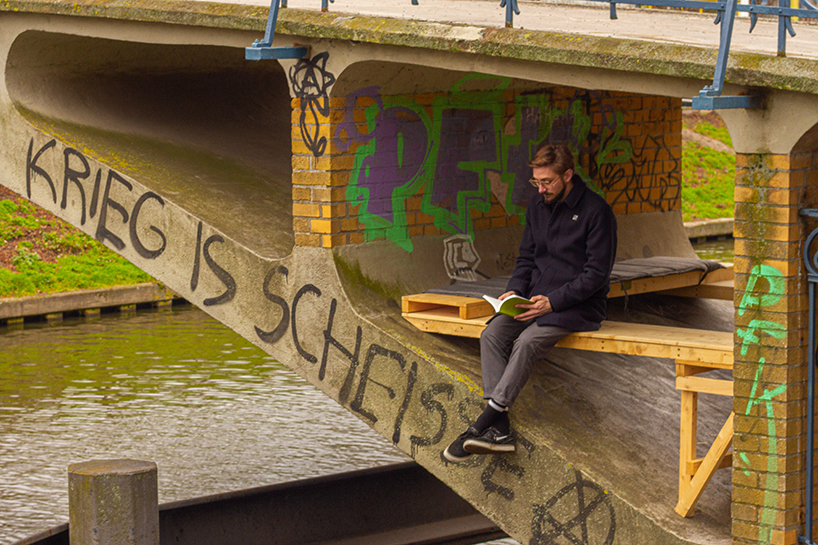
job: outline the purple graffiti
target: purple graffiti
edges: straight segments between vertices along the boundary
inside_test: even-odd
[[[410,183],[422,170],[427,148],[427,133],[425,125],[417,114],[409,109],[401,107],[392,107],[384,110],[378,118],[373,134],[377,146],[372,154],[366,157],[362,162],[357,187],[368,189],[368,211],[393,222],[393,211],[392,197],[395,189]]]
[[[481,172],[462,168],[464,162],[476,162],[491,163],[497,161],[497,145],[494,124],[494,116],[492,111],[468,109],[447,109],[442,111],[439,146],[434,188],[431,198],[431,204],[455,213],[468,209],[468,201],[461,211],[458,203],[458,195],[462,192],[474,192],[474,198],[484,202],[487,198],[488,189],[480,186]],[[451,225],[459,231],[463,232],[463,226]],[[485,194],[476,194],[480,191]]]

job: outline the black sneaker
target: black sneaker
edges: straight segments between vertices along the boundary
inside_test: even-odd
[[[471,425],[467,430],[455,439],[445,450],[443,454],[446,460],[456,463],[466,460],[472,454],[464,449],[464,442],[470,439],[476,438],[479,434],[477,430],[473,427]]]
[[[515,452],[514,437],[510,434],[502,434],[494,427],[490,427],[477,437],[467,438],[463,443],[463,450],[471,454],[481,454],[504,453]]]

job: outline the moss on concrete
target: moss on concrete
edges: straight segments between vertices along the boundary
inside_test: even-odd
[[[648,74],[710,80],[716,59],[717,50],[691,46],[575,34],[450,24],[290,9],[280,12],[277,33],[306,38],[349,40],[370,43],[474,54]],[[47,0],[1,0],[0,11],[39,13],[83,17],[91,17],[258,31],[264,31],[268,7],[170,0],[149,0],[142,2],[122,0]],[[745,86],[757,86],[818,94],[818,61],[814,60],[732,51],[726,81]]]
[[[332,253],[340,277],[343,284],[349,288],[364,288],[388,301],[389,300],[400,302],[403,291],[397,284],[391,284],[377,281],[364,274],[358,262],[352,263],[345,260],[336,253]],[[358,296],[353,299],[358,300]],[[356,294],[360,297],[362,294]]]

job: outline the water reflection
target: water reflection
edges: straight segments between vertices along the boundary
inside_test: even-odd
[[[732,238],[725,240],[706,241],[692,245],[699,258],[718,261],[724,263],[733,263],[734,259],[734,240]]]
[[[407,459],[389,443],[323,394],[257,349],[195,308],[183,308],[170,311],[138,313],[130,318],[104,317],[94,321],[0,332],[0,543],[8,543],[67,520],[67,465],[96,458],[128,457],[155,461],[158,465],[161,502],[390,463]]]

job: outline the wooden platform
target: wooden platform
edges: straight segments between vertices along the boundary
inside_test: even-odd
[[[732,264],[724,268],[705,273],[698,271],[694,271],[657,277],[650,277],[629,281],[611,283],[608,298],[614,298],[637,294],[658,292],[677,296],[733,300],[733,283],[734,277]]]
[[[703,458],[697,458],[697,402],[699,393],[733,396],[733,381],[701,377],[703,373],[718,369],[733,369],[733,333],[673,327],[605,321],[598,331],[573,333],[558,343],[557,347],[594,351],[672,359],[676,365],[676,388],[681,392],[679,483],[679,494],[676,512],[685,517],[693,516],[696,504],[715,471],[730,466],[733,429],[733,414],[729,416],[717,438]],[[408,295],[402,298],[402,316],[421,331],[464,337],[478,338],[491,317],[492,307],[482,300],[466,297],[429,294]]]

